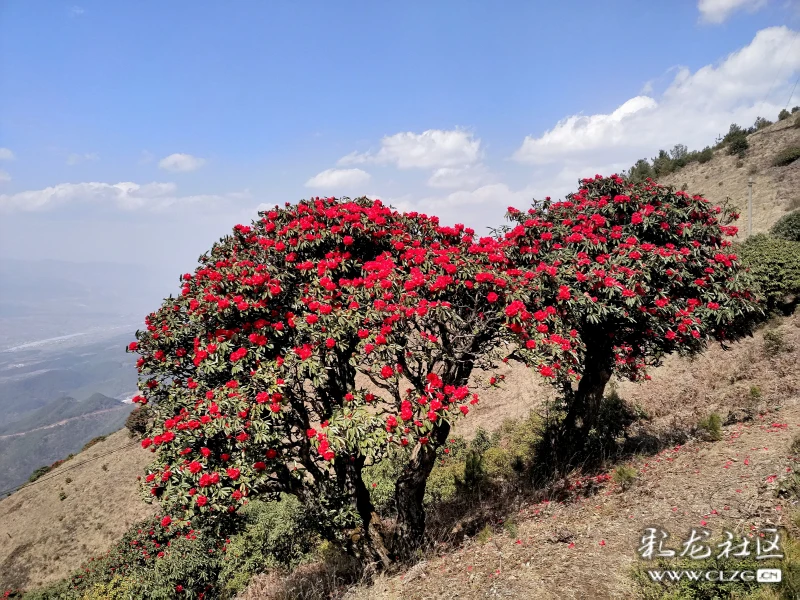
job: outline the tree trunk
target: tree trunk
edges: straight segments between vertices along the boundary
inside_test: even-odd
[[[450,430],[449,423],[442,421],[434,430],[427,444],[417,444],[409,461],[397,481],[395,489],[395,498],[397,513],[396,528],[392,543],[392,550],[395,557],[404,561],[413,557],[424,541],[425,527],[425,513],[423,502],[427,480],[436,462],[436,448],[445,443]]]
[[[349,533],[348,551],[354,556],[368,569],[374,568],[379,563],[384,570],[391,566],[392,562],[384,538],[384,534],[380,526],[380,518],[375,511],[369,492],[363,480],[362,473],[365,460],[364,456],[357,456],[352,462],[346,459],[338,465],[337,474],[341,483],[349,493],[350,498],[361,520],[361,525]]]
[[[574,394],[567,418],[568,425],[574,425],[576,417],[581,420],[581,430],[586,433],[597,424],[605,388],[612,374],[612,367],[613,355],[610,350],[602,347],[590,347],[586,357],[586,366],[577,389]]]

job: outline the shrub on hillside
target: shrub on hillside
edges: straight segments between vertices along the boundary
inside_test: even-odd
[[[64,463],[74,457],[74,454],[69,454],[65,459],[61,459],[56,461],[50,465],[40,467],[33,471],[31,475],[28,480],[29,483],[35,481]]]
[[[770,230],[770,232],[774,237],[790,241],[800,242],[800,210],[795,210],[785,215],[774,224]]]
[[[201,593],[211,598],[231,598],[244,589],[252,576],[273,569],[284,571],[310,559],[318,541],[308,526],[307,515],[299,501],[290,496],[284,496],[282,501],[264,503],[255,501],[239,512],[237,532],[230,532],[227,539],[221,540],[216,532],[196,530],[183,533],[163,524],[162,517],[154,517],[134,525],[107,553],[89,561],[69,578],[25,595],[27,600],[100,598],[107,599],[151,598],[157,600],[168,600],[179,596],[197,598]]]
[[[89,449],[95,445],[105,440],[107,436],[103,435],[96,437],[92,439],[84,445],[81,451],[85,451]]]
[[[613,481],[624,491],[629,489],[635,482],[638,476],[638,472],[634,467],[627,465],[619,465],[614,471],[612,477]]]
[[[759,130],[773,124],[773,122],[765,118],[758,116],[755,121],[753,127],[755,130]]]
[[[743,131],[741,133],[731,137],[727,145],[729,154],[738,156],[740,158],[744,156],[749,147],[747,136]]]
[[[702,151],[698,152],[697,157],[698,162],[704,164],[710,161],[713,157],[713,149],[707,145]]]
[[[706,417],[705,417],[698,422],[698,428],[703,431],[704,431],[708,438],[713,441],[719,441],[722,437],[722,432],[721,428],[722,422],[721,416],[717,412],[712,412]]]
[[[788,241],[763,234],[759,234],[747,239],[739,248],[742,262],[749,270],[765,298],[766,308],[770,311],[790,312],[800,296],[800,242]]]
[[[782,150],[773,158],[772,165],[779,167],[786,166],[800,159],[800,147],[796,146],[788,147]]]
[[[222,522],[250,497],[272,498],[284,491],[325,504],[328,517],[319,530],[365,561],[391,562],[380,533],[372,522],[373,509],[365,501],[364,465],[380,463],[394,446],[411,449],[394,489],[398,528],[392,538],[394,556],[412,555],[424,535],[424,488],[439,449],[448,440],[451,422],[468,413],[479,397],[467,386],[473,368],[488,367],[514,342],[529,362],[555,361],[573,348],[567,330],[560,330],[562,341],[553,344],[531,317],[539,293],[534,282],[549,276],[517,268],[511,258],[517,247],[512,238],[479,237],[462,225],[441,227],[437,218],[417,213],[401,214],[376,200],[314,199],[264,212],[251,226],[239,225],[202,257],[199,269],[184,275],[181,294],[150,315],[129,350],[139,352],[141,402],[153,407],[155,419],[143,444],[160,452],[148,476],[150,492],[176,521]],[[359,372],[375,384],[371,391],[356,383]],[[405,392],[398,388],[401,374],[412,386]]]
[[[283,495],[280,501],[265,503],[256,500],[243,509],[242,515],[246,522],[242,532],[232,537],[227,547],[221,569],[218,576],[219,589],[231,597],[244,590],[253,575],[273,569],[284,571],[290,569],[310,559],[312,553],[320,541],[307,522],[309,517],[301,503],[293,496]]]
[[[536,314],[543,332],[564,325],[570,337],[580,342],[576,353],[565,356],[556,369],[544,364],[538,370],[558,390],[566,407],[566,428],[578,427],[585,439],[593,429],[600,440],[620,424],[601,430],[606,385],[612,376],[635,380],[647,378],[646,368],[674,351],[686,355],[698,353],[713,339],[737,339],[751,332],[760,313],[750,278],[743,272],[726,238],[739,232],[731,223],[738,217],[730,208],[714,207],[707,199],[650,182],[634,185],[616,176],[582,180],[579,191],[556,203],[546,199],[525,212],[509,209],[508,217],[517,226],[507,232],[520,249],[519,267],[551,273],[553,287],[541,288],[542,297],[550,298],[548,310]],[[581,380],[575,387],[575,376]]]
[[[778,121],[782,121],[789,118],[791,114],[788,110],[784,109],[782,109],[779,114],[778,117]]]
[[[52,468],[48,465],[35,469],[29,477],[27,482],[31,483],[35,481],[44,475],[48,473]]]
[[[139,406],[132,411],[126,420],[125,427],[133,434],[137,436],[142,436],[146,433],[149,420],[151,419],[151,410],[146,406]]]

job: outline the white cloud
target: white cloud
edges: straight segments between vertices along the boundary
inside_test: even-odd
[[[774,27],[759,31],[749,45],[731,54],[718,64],[705,66],[693,73],[687,68],[679,68],[670,85],[658,100],[644,94],[630,99],[609,114],[573,115],[563,119],[539,137],[528,135],[513,156],[517,161],[530,164],[602,164],[632,162],[661,148],[669,148],[679,142],[698,149],[713,142],[716,136],[726,132],[732,121],[749,127],[758,115],[774,119],[785,103],[800,66],[800,53],[788,52],[797,33],[785,27]]]
[[[70,12],[71,16],[76,17],[77,17],[85,13],[85,9],[79,6],[75,5],[70,8]]]
[[[92,203],[128,211],[133,210],[144,210],[159,211],[172,207],[191,205],[201,205],[210,206],[250,197],[249,193],[233,193],[218,195],[213,194],[181,196],[177,194],[177,185],[171,182],[142,184],[123,182],[113,184],[97,182],[64,183],[38,190],[25,191],[12,194],[0,194],[0,210],[6,212],[24,212],[52,210],[61,206]]]
[[[1,170],[0,171],[0,183],[5,183],[11,181],[11,176],[7,171]]]
[[[328,169],[319,173],[308,180],[305,184],[308,187],[318,188],[337,189],[347,188],[359,185],[366,182],[370,179],[370,175],[366,172],[360,169],[355,168],[353,169]]]
[[[354,152],[339,160],[339,165],[347,165],[371,163],[378,164],[393,164],[401,169],[418,168],[430,169],[445,167],[458,167],[475,163],[481,158],[480,140],[475,138],[473,133],[462,129],[448,130],[432,130],[418,134],[411,132],[403,132],[384,137],[381,141],[381,149],[376,153],[371,152],[361,153]]]
[[[392,198],[381,197],[382,201],[402,211],[415,211],[438,216],[443,224],[463,223],[474,228],[481,235],[488,234],[488,227],[496,227],[504,223],[503,217],[508,206],[513,206],[520,209],[529,207],[533,198],[543,198],[547,194],[536,186],[527,186],[520,189],[513,189],[502,182],[478,187],[473,190],[460,190],[441,196],[416,197],[409,195]]]
[[[0,148],[0,160],[12,160],[16,159],[14,154],[10,149],[6,148]]]
[[[159,163],[159,167],[166,170],[174,172],[188,172],[197,170],[205,164],[206,160],[189,154],[181,153],[174,153],[162,159]]]
[[[698,8],[704,21],[711,23],[718,24],[723,22],[736,11],[743,10],[754,12],[766,5],[767,0],[698,0]]]
[[[426,183],[431,187],[438,188],[474,188],[489,181],[490,176],[485,166],[479,164],[462,167],[443,167],[435,170]]]
[[[86,153],[84,154],[72,153],[67,156],[66,164],[72,166],[79,164],[82,162],[95,161],[99,159],[98,154],[94,153]]]

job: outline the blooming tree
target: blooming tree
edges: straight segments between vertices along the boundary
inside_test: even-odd
[[[202,257],[197,271],[183,275],[180,297],[170,298],[146,319],[147,327],[128,348],[139,353],[140,395],[134,400],[150,406],[155,419],[142,445],[158,452],[146,478],[150,495],[159,499],[166,513],[164,527],[200,521],[221,523],[251,497],[276,498],[282,492],[293,494],[318,512],[320,533],[343,543],[356,556],[388,565],[396,556],[407,556],[422,540],[425,520],[422,502],[427,478],[454,419],[467,414],[479,396],[467,386],[474,368],[487,368],[514,341],[518,355],[529,362],[552,361],[574,352],[573,342],[563,336],[539,332],[530,310],[537,272],[517,268],[506,255],[514,246],[514,239],[480,238],[464,226],[442,227],[436,218],[416,213],[400,214],[377,201],[328,198],[302,202],[266,212],[250,226],[239,225]],[[391,541],[381,529],[362,478],[362,468],[380,461],[393,443],[405,449],[407,462],[396,486],[397,528]]]
[[[498,358],[521,360],[558,386],[568,407],[567,422],[588,432],[596,422],[605,386],[613,372],[636,380],[669,352],[696,353],[711,339],[734,340],[748,332],[757,307],[725,238],[736,233],[729,221],[736,216],[702,199],[648,182],[634,185],[616,177],[588,180],[564,201],[535,204],[527,213],[508,209],[513,226],[485,238],[462,226],[445,227],[435,217],[417,213],[399,213],[375,200],[319,198],[263,212],[251,226],[239,225],[202,257],[196,272],[183,275],[181,293],[150,315],[130,350],[139,352],[140,394],[135,400],[151,407],[154,418],[143,444],[158,454],[146,477],[148,493],[164,507],[163,527],[227,522],[249,498],[277,498],[282,493],[292,493],[318,516],[318,530],[363,560],[388,565],[395,559],[410,556],[424,537],[423,493],[439,447],[446,442],[453,421],[467,414],[478,400],[472,372],[491,369]],[[396,526],[391,539],[380,525],[362,477],[363,468],[381,461],[391,446],[398,446],[406,460],[395,487]]]
[[[523,212],[510,208],[507,217],[516,225],[506,228],[503,239],[517,248],[511,259],[519,266],[545,275],[532,283],[541,308],[534,316],[543,326],[569,329],[575,352],[567,353],[560,362],[541,362],[534,366],[560,390],[567,407],[567,423],[570,427],[578,422],[586,433],[596,424],[605,386],[613,374],[634,380],[647,378],[647,367],[658,365],[666,354],[677,352],[684,355],[698,353],[711,340],[732,341],[748,334],[761,311],[749,280],[727,238],[735,235],[738,229],[730,223],[739,216],[726,208],[711,205],[706,198],[656,184],[651,180],[634,184],[616,176],[582,180],[579,190],[558,203],[548,199]]]

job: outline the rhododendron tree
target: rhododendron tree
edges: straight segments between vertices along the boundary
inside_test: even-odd
[[[596,424],[605,386],[612,375],[637,380],[647,377],[647,368],[658,365],[665,355],[676,352],[687,356],[701,351],[709,341],[731,342],[749,333],[761,311],[751,283],[728,239],[738,231],[731,223],[739,216],[700,197],[657,184],[651,180],[634,184],[620,177],[584,179],[578,191],[555,203],[548,199],[523,212],[510,207],[507,217],[516,225],[504,228],[503,237],[517,249],[511,258],[517,265],[543,275],[532,282],[542,307],[534,316],[544,330],[554,327],[569,330],[574,350],[557,362],[529,363],[558,388],[567,408],[566,423],[569,429],[578,424],[585,434]]]
[[[442,227],[436,218],[416,213],[400,214],[377,201],[328,198],[302,202],[265,212],[250,226],[239,225],[202,257],[198,269],[183,276],[181,293],[146,318],[147,327],[128,348],[139,353],[140,395],[134,400],[151,407],[154,420],[142,444],[158,454],[145,479],[149,494],[159,500],[168,518],[166,528],[200,522],[221,523],[251,497],[276,498],[283,492],[292,494],[317,512],[319,531],[364,560],[388,565],[396,556],[407,556],[422,542],[425,522],[422,502],[427,478],[453,421],[466,414],[479,397],[467,384],[474,368],[486,368],[513,343],[517,357],[530,363],[578,362],[574,343],[557,323],[545,333],[531,311],[541,273],[518,268],[507,255],[515,251],[515,239],[481,238],[462,226]],[[392,444],[405,449],[407,462],[396,484],[397,527],[391,540],[381,528],[362,477],[363,467],[381,461]]]

